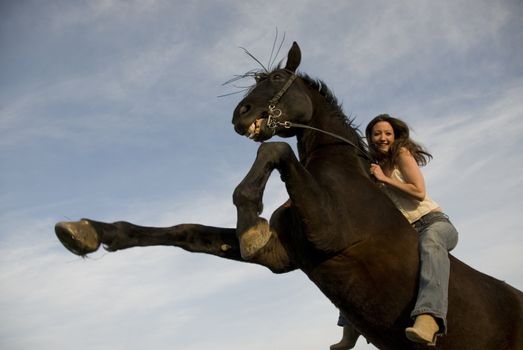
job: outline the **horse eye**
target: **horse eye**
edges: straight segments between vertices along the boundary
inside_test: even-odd
[[[268,77],[264,74],[255,74],[254,76],[256,83],[258,83],[263,80],[267,78]]]

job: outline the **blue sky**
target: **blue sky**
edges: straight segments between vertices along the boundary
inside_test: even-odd
[[[475,268],[523,290],[523,228],[520,217],[523,207],[523,156],[519,149],[523,140],[523,3],[519,1],[285,1],[93,1],[1,1],[0,13],[0,348],[9,350],[78,348],[83,349],[260,349],[323,349],[340,338],[335,307],[299,272],[276,276],[262,267],[236,263],[168,247],[138,248],[110,254],[100,251],[85,261],[66,252],[53,233],[54,222],[85,217],[108,222],[124,220],[144,225],[169,226],[187,221],[234,228],[236,216],[230,195],[252,163],[258,145],[234,133],[230,120],[240,95],[216,98],[235,89],[221,84],[232,77],[258,67],[239,47],[245,47],[264,62],[268,61],[276,28],[287,36],[281,58],[295,39],[303,49],[301,71],[325,81],[343,104],[343,109],[363,128],[372,117],[385,112],[406,120],[414,130],[413,136],[430,150],[435,159],[423,170],[430,195],[441,204],[458,229],[461,239],[453,254]],[[265,217],[287,197],[276,175],[270,181],[265,197]],[[360,339],[355,349],[375,349]]]

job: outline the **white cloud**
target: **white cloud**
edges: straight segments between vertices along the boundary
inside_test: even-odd
[[[499,176],[498,171],[502,166],[511,169],[513,176],[509,176],[504,180],[504,184],[516,182],[521,182],[521,178],[515,174],[520,174],[523,166],[520,161],[521,157],[516,151],[523,128],[523,104],[519,101],[519,97],[523,91],[523,82],[519,82],[516,86],[498,87],[495,94],[484,94],[476,96],[473,100],[467,98],[468,104],[457,101],[450,103],[444,100],[432,105],[431,112],[428,118],[415,126],[417,132],[415,136],[422,140],[427,140],[426,145],[437,155],[434,163],[439,165],[437,169],[431,168],[431,176],[435,179],[445,179],[440,172],[455,173],[454,180],[463,181],[474,184],[474,179],[483,173],[493,173]],[[447,106],[461,104],[455,111],[447,111]],[[424,111],[409,111],[414,115],[420,115]],[[437,115],[439,110],[443,110],[444,115]]]

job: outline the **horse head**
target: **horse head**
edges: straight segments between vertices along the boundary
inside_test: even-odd
[[[290,137],[296,135],[293,130],[285,127],[285,122],[307,124],[313,116],[313,104],[307,92],[306,84],[295,74],[301,60],[301,50],[295,41],[288,53],[286,64],[284,68],[277,68],[271,72],[262,72],[255,75],[256,83],[247,95],[237,106],[234,112],[232,122],[237,133],[244,135],[256,141],[265,141],[276,135],[283,137]]]

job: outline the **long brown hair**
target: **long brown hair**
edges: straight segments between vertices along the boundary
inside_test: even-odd
[[[410,138],[410,131],[408,125],[400,119],[394,118],[387,114],[382,114],[375,117],[367,126],[365,132],[371,157],[376,161],[388,167],[393,168],[402,148],[407,149],[412,155],[419,166],[424,166],[433,158],[432,155],[421,146]],[[387,122],[391,125],[394,132],[394,141],[388,153],[384,154],[378,151],[375,145],[372,141],[372,128],[379,122]]]

